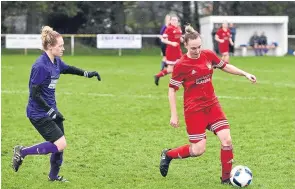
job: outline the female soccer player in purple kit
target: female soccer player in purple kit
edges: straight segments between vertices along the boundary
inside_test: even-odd
[[[50,163],[51,167],[48,177],[48,181],[56,181],[67,182],[67,180],[58,175],[63,159],[63,151],[66,147],[66,140],[64,134],[63,120],[65,120],[63,116],[58,110],[56,106],[55,93],[56,85],[61,74],[70,74],[82,76],[89,78],[96,76],[99,81],[101,80],[100,76],[96,71],[90,72],[65,64],[60,58],[63,54],[64,48],[64,42],[61,35],[48,26],[43,27],[41,33],[43,50],[45,50],[32,66],[29,82],[29,98],[27,108],[27,116],[33,125],[46,141],[45,142],[28,147],[18,145],[14,147],[14,152],[12,160],[12,166],[15,172],[17,172],[24,159],[27,155],[43,155],[51,153]]]

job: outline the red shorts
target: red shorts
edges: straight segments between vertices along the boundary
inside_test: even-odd
[[[229,51],[229,43],[227,42],[223,42],[225,43],[219,43],[218,48],[219,46],[219,53],[221,54],[230,52]]]
[[[178,60],[181,58],[182,54],[182,52],[180,46],[174,47],[170,46],[167,46],[166,51],[166,64],[170,65],[174,65],[177,61]]]
[[[216,104],[196,112],[193,112],[185,116],[186,127],[189,138],[190,143],[196,143],[206,138],[206,129],[210,130],[211,131],[215,134],[219,131],[225,129],[229,129],[229,124],[224,113],[223,112],[219,103],[216,103]]]

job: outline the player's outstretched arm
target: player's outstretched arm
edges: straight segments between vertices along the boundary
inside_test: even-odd
[[[179,122],[177,114],[176,101],[176,91],[175,89],[170,87],[169,90],[168,95],[170,106],[171,114],[170,125],[176,128],[179,127]]]
[[[82,69],[74,67],[75,66],[68,66],[68,68],[63,71],[62,74],[71,74],[75,75],[84,76],[88,78],[92,78],[92,77],[96,76],[99,81],[101,81],[101,78],[99,74],[97,73],[99,72],[93,71],[91,72],[82,70]]]
[[[230,64],[226,64],[224,68],[222,68],[223,71],[231,74],[237,75],[244,76],[253,83],[256,83],[256,78],[255,76],[240,69],[236,67],[235,66]]]

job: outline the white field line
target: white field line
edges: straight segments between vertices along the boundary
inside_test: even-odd
[[[168,101],[168,97],[164,95],[154,95],[150,94],[138,95],[125,95],[120,94],[116,95],[117,94],[101,93],[84,93],[62,92],[58,92],[55,94],[60,95],[80,96],[92,96],[101,97],[126,98],[130,98],[135,99],[133,98],[142,99],[140,98],[147,99],[167,99]],[[243,100],[256,100],[275,101],[295,101],[295,98],[275,98],[263,96],[252,97],[242,96],[225,96],[221,95],[217,97],[220,99]],[[24,90],[23,91],[17,90],[2,90],[1,93],[4,94],[10,94],[14,95],[27,94],[27,96],[29,92]],[[184,97],[181,95],[176,96],[179,98],[180,98]]]

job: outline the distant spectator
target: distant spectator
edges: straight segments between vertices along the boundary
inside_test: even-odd
[[[219,28],[219,25],[217,24],[215,24],[211,34],[212,34],[212,38],[214,50],[216,53],[217,54],[219,54],[218,46],[218,42],[215,40],[215,36]]]
[[[231,33],[232,36],[231,36],[233,43],[235,43],[236,29],[236,28],[233,23],[230,23],[229,25],[229,29]],[[230,44],[229,45],[229,51],[231,56],[235,55],[234,54],[234,45]]]
[[[254,32],[254,34],[250,39],[249,43],[250,45],[254,50],[256,56],[259,56],[260,54],[259,39],[259,37],[257,33],[258,32]]]
[[[261,55],[266,54],[268,52],[267,37],[266,37],[264,32],[262,32],[259,38],[259,42],[258,43],[260,50]]]

